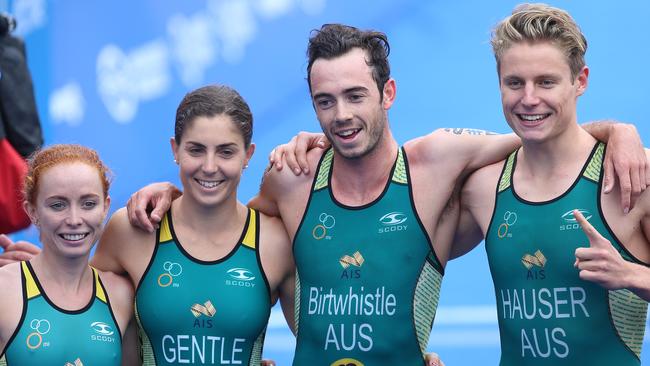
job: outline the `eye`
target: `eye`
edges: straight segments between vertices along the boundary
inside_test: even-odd
[[[508,88],[515,90],[520,89],[522,86],[523,88],[523,84],[520,80],[512,79],[507,79],[505,83]]]
[[[98,205],[97,201],[91,200],[87,200],[82,202],[82,208],[87,209],[91,209]]]
[[[235,153],[235,151],[231,149],[224,149],[220,151],[220,154],[224,157],[228,158],[233,156]]]
[[[52,209],[56,211],[60,211],[64,209],[65,209],[66,205],[63,201],[57,201],[50,203],[49,206]]]
[[[554,80],[550,79],[544,79],[539,82],[539,85],[544,88],[550,88],[554,86],[556,84]]]
[[[353,102],[357,102],[362,100],[364,96],[360,94],[353,94],[348,98]]]
[[[317,105],[319,109],[326,109],[330,108],[333,104],[333,102],[331,99],[327,99],[323,98],[324,99],[319,99],[316,101],[316,105]]]
[[[191,146],[187,148],[187,151],[190,155],[195,156],[200,155],[204,150],[204,148],[197,146]]]

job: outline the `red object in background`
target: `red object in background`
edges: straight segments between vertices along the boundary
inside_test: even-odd
[[[5,234],[17,231],[25,228],[30,225],[30,221],[22,206],[22,196],[21,192],[23,184],[23,180],[27,170],[27,163],[16,151],[6,139],[0,139],[0,234]]]

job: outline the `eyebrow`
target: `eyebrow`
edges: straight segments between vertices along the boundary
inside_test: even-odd
[[[61,200],[68,201],[69,199],[70,198],[63,196],[59,195],[55,195],[46,198],[46,202],[48,200]],[[100,196],[96,194],[86,194],[79,197],[82,199],[95,198],[99,198]]]
[[[360,86],[358,86],[349,88],[343,90],[343,94],[347,94],[355,92],[367,92],[368,88]],[[317,99],[325,97],[333,97],[333,94],[327,93],[318,93],[313,96],[313,99]]]
[[[217,145],[217,148],[221,148],[228,147],[237,146],[237,143],[233,142],[227,142],[229,143],[225,143]],[[187,144],[195,145],[196,146],[205,148],[207,146],[198,142],[192,141],[187,141]]]

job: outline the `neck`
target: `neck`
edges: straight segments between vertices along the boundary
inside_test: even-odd
[[[51,253],[46,247],[41,253],[33,258],[30,262],[34,268],[39,272],[39,281],[53,284],[67,292],[78,292],[82,289],[84,281],[92,277],[90,266],[88,264],[89,254],[81,257],[72,258],[68,258]]]
[[[238,226],[244,216],[245,219],[247,212],[247,208],[236,199],[236,194],[234,194],[216,206],[204,206],[194,202],[191,198],[183,196],[173,202],[174,216],[175,223],[181,224],[195,232],[206,233],[218,233]]]
[[[380,194],[389,178],[390,172],[398,152],[398,145],[388,127],[385,133],[372,151],[360,158],[350,159],[345,158],[335,152],[334,154],[332,182],[332,188],[336,194],[347,200],[353,201],[356,204],[361,204],[369,202],[373,200]]]
[[[548,177],[552,176],[567,169],[572,169],[572,163],[583,164],[586,158],[585,154],[590,152],[596,140],[576,123],[561,134],[546,141],[540,142],[535,142],[523,141],[521,153],[518,158],[518,166],[522,167],[533,176]]]

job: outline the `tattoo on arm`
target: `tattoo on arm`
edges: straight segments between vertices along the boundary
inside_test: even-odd
[[[444,128],[444,131],[454,134],[459,135],[464,135],[462,134],[469,135],[497,135],[497,133],[489,131],[475,129],[463,128]]]

